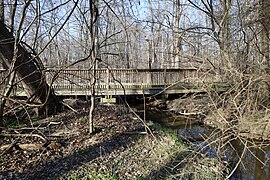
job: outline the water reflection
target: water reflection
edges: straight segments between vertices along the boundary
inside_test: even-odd
[[[236,169],[230,179],[235,180],[263,180],[270,179],[270,144],[268,147],[260,148],[257,147],[252,144],[245,144],[239,140],[235,140],[231,142],[232,147],[228,146],[223,148],[223,152],[225,152],[224,162],[228,162],[228,163],[231,168],[231,170]],[[194,149],[212,157],[218,157],[218,152],[217,148],[219,145],[214,143],[209,144],[210,141],[214,141],[218,138],[220,138],[220,134],[216,133],[211,139],[212,140],[204,141],[205,138],[213,135],[213,131],[201,126],[200,121],[194,117],[190,117],[175,115],[169,112],[159,111],[147,111],[146,114],[147,119],[160,123],[175,130],[178,136],[182,138],[183,140],[187,140]]]
[[[232,163],[232,167],[234,167],[238,164],[239,164],[236,171],[231,178],[233,180],[239,179],[244,180],[259,180],[270,179],[270,166],[269,162],[270,154],[270,147],[258,148],[254,148],[252,144],[247,144],[247,146],[246,146],[238,140],[238,141],[233,142],[233,145],[236,150],[237,155],[233,157],[234,159]],[[239,162],[240,159],[240,164]]]

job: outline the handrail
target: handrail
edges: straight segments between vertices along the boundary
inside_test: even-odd
[[[187,68],[177,69],[120,69],[122,68],[112,69],[104,68],[96,70],[96,77],[91,76],[92,70],[86,69],[80,69],[70,68],[66,69],[50,68],[46,68],[44,72],[48,83],[51,84],[56,91],[70,91],[74,92],[79,91],[88,91],[90,86],[90,82],[93,78],[97,79],[95,87],[100,90],[109,91],[113,89],[117,90],[122,89],[122,85],[127,89],[147,89],[157,87],[161,88],[171,86],[169,85],[175,84],[174,88],[187,86],[205,83],[210,83],[221,82],[219,76],[213,73],[209,73],[210,70],[206,69]],[[0,80],[3,75],[5,70],[0,70]]]

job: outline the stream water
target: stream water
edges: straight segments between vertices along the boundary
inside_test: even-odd
[[[240,140],[233,140],[230,144],[232,146],[227,146],[224,159],[229,163],[231,169],[237,167],[234,172],[230,179],[236,180],[270,180],[270,145],[263,148],[259,148],[253,144],[241,142]],[[217,144],[214,143],[210,145],[204,141],[205,136],[206,137],[212,136],[214,130],[203,126],[198,118],[183,116],[176,115],[172,113],[164,111],[157,111],[147,110],[146,113],[146,119],[152,121],[157,122],[167,127],[174,129],[178,136],[178,137],[188,141],[194,148],[200,149],[209,156],[213,157],[217,157]],[[214,139],[220,138],[218,133],[216,133],[216,136],[211,137]],[[241,159],[241,161],[238,160]]]

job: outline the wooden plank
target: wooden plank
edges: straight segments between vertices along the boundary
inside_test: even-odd
[[[125,88],[128,94],[142,94],[144,90],[146,93],[153,94],[158,88],[161,89],[169,85],[174,84],[176,85],[165,91],[165,93],[176,93],[204,91],[200,89],[202,83],[221,83],[221,79],[218,75],[211,73],[205,70],[200,70],[193,68],[187,68],[185,69],[113,69],[98,69],[96,75],[97,81],[96,88],[98,93],[103,94],[113,95],[115,94],[120,95],[124,94],[122,86],[116,81],[120,81]],[[89,95],[89,78],[91,77],[90,70],[86,69],[77,69],[73,68],[65,69],[60,71],[56,68],[46,69],[46,75],[48,82],[52,82],[52,77],[58,72],[59,72],[58,76],[53,83],[53,86],[57,93],[63,95]],[[1,71],[1,77],[4,71]],[[113,77],[118,80],[114,81]]]

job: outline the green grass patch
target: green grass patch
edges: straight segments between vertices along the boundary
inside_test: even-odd
[[[89,117],[87,116],[83,116],[79,118],[79,122],[83,124],[87,123],[89,119]]]
[[[23,127],[23,123],[21,123],[18,121],[11,121],[7,123],[7,127],[10,128],[18,129]]]
[[[164,135],[165,135],[171,138],[171,140],[177,142],[175,143],[180,143],[177,145],[182,145],[182,143],[181,139],[177,137],[177,135],[172,129],[165,127],[158,123],[155,123],[151,121],[150,121],[146,124],[150,127],[155,131],[157,131],[159,134]]]
[[[262,119],[264,118],[264,114],[260,113],[262,114],[257,113],[259,114],[255,113],[257,114],[253,114],[246,117],[248,120],[248,121],[253,122],[258,122]]]

